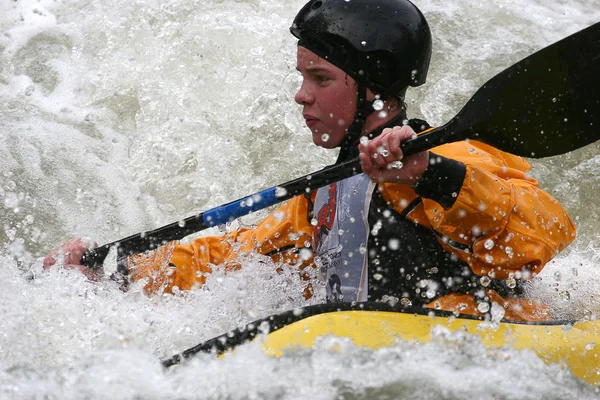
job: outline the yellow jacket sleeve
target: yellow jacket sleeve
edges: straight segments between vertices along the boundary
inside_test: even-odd
[[[452,195],[455,199],[450,207],[446,208],[434,200],[423,197],[422,205],[407,215],[410,219],[435,231],[443,248],[468,263],[475,274],[497,279],[530,278],[538,274],[545,264],[574,240],[576,233],[574,224],[559,202],[539,187],[537,181],[528,175],[530,164],[522,158],[503,152],[477,141],[449,143],[432,150],[431,157],[434,163],[436,156],[443,156],[463,163],[466,169],[460,190]],[[418,196],[412,188],[407,185],[380,184],[382,196],[400,212]]]
[[[187,290],[205,283],[207,274],[211,273],[214,267],[220,265],[226,268],[239,269],[238,254],[250,251],[272,256],[274,260],[298,266],[302,270],[313,262],[310,251],[300,254],[301,249],[311,247],[312,227],[308,218],[309,203],[305,196],[297,196],[282,205],[254,228],[237,230],[222,236],[208,236],[199,238],[188,244],[172,242],[155,250],[129,257],[128,264],[130,278],[134,281],[145,280],[144,290],[149,294],[163,291],[169,293],[178,290]]]

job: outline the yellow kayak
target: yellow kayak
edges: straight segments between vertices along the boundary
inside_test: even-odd
[[[210,352],[223,353],[262,335],[263,347],[267,354],[278,357],[301,348],[312,348],[319,337],[332,336],[350,339],[355,345],[376,349],[392,345],[398,341],[425,343],[432,339],[432,328],[442,327],[452,332],[462,332],[479,336],[483,344],[489,348],[510,347],[517,349],[532,349],[545,363],[563,363],[578,377],[592,385],[600,385],[600,321],[587,321],[571,322],[562,320],[532,323],[504,321],[495,324],[467,315],[455,315],[449,312],[417,308],[396,308],[380,303],[362,303],[358,304],[329,304],[306,307],[271,316],[254,322],[242,329],[238,329],[205,342],[167,360],[163,361],[163,365],[168,366],[179,363],[183,359],[199,352]]]

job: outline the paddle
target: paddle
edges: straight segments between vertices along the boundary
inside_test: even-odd
[[[600,22],[543,49],[518,62],[486,82],[450,122],[403,144],[402,149],[406,155],[429,149],[444,143],[473,139],[484,142],[504,151],[526,157],[540,158],[566,153],[594,142],[600,139]],[[96,267],[102,264],[111,247],[117,246],[119,257],[153,249],[169,241],[180,239],[192,233],[224,223],[326,185],[349,177],[361,172],[358,158],[341,164],[328,167],[322,170],[206,211],[152,231],[139,233],[88,251],[82,258],[82,263],[89,267]]]

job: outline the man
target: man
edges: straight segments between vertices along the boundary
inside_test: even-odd
[[[525,160],[476,141],[452,143],[405,157],[399,144],[430,128],[424,120],[406,120],[405,94],[408,87],[424,84],[431,54],[431,33],[423,14],[407,0],[312,0],[299,11],[290,30],[298,40],[297,67],[304,80],[295,98],[312,133],[314,144],[327,148],[341,148],[337,163],[359,155],[363,173],[290,200],[254,228],[235,231],[224,237],[202,237],[189,244],[170,243],[151,252],[130,256],[122,272],[126,282],[144,279],[147,293],[188,289],[201,285],[213,268],[238,268],[238,253],[255,251],[304,271],[317,267],[319,279],[312,283],[311,274],[304,274],[307,280],[306,298],[312,296],[314,288],[325,287],[327,301],[384,301],[482,315],[494,307],[512,320],[542,320],[548,317],[546,307],[519,297],[520,282],[537,275],[548,261],[575,239],[574,224],[558,202],[539,188],[535,180],[527,176],[530,166]],[[55,263],[60,250],[64,253],[64,266],[79,269],[93,279],[99,278],[79,264],[85,245],[78,238],[59,247],[43,260],[46,269]]]

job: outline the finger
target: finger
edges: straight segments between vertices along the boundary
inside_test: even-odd
[[[56,262],[57,261],[55,257],[56,256],[51,253],[43,258],[43,267],[44,269],[48,269],[53,266]]]
[[[81,240],[79,240],[71,245],[68,250],[69,254],[69,263],[77,263],[74,261],[80,261],[83,254],[87,251],[89,247],[88,243],[86,243]],[[94,248],[98,245],[94,244]]]
[[[386,149],[387,145],[383,138],[378,137],[370,142],[368,146],[368,150],[374,165],[380,168],[385,166],[388,162],[384,156],[389,156],[389,150]],[[381,153],[385,150],[384,154]]]
[[[401,147],[400,146],[403,141],[403,139],[402,141],[403,136],[399,134],[391,134],[389,140],[388,140],[390,151],[393,156],[394,160],[402,160],[402,159],[404,155]]]
[[[68,242],[63,248],[65,253],[65,264],[81,264],[81,259],[84,253],[89,249],[90,245],[89,241],[85,241],[80,238],[76,238]],[[96,241],[92,246],[97,247]]]
[[[364,173],[368,174],[372,171],[373,165],[371,161],[370,154],[364,149],[360,151],[359,156],[361,164],[361,167]]]

